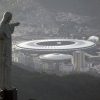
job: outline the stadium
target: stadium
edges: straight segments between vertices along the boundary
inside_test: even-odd
[[[91,48],[95,46],[95,43],[90,41],[85,40],[71,39],[43,39],[41,40],[36,40],[28,41],[17,44],[18,47],[24,50],[29,50],[35,52],[39,52],[37,53],[42,52],[46,52],[44,53],[49,52],[47,53],[54,52],[61,52],[65,53],[63,52],[78,50],[87,49]]]

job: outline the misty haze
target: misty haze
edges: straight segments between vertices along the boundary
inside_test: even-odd
[[[99,96],[100,90],[100,38],[100,0],[0,0],[0,17],[2,20],[2,16],[5,11],[9,11],[12,12],[13,16],[12,22],[16,21],[20,22],[20,26],[16,27],[16,28],[12,37],[12,70],[11,74],[12,80],[12,86],[18,88],[18,100],[29,100],[33,99],[38,100],[100,100],[100,94]]]

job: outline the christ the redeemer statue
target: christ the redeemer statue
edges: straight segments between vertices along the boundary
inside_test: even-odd
[[[19,25],[19,22],[15,23],[10,23],[10,22],[12,19],[12,13],[8,12],[4,13],[4,14],[0,24],[0,89],[6,89],[4,88],[9,89],[11,88],[11,72],[12,58],[12,40],[11,36],[14,31],[14,28]]]

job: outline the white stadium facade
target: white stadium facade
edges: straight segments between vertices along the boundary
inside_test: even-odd
[[[78,50],[86,49],[94,47],[96,44],[93,42],[85,40],[71,39],[44,39],[42,40],[35,40],[23,42],[18,44],[17,46],[22,49],[27,50],[29,50],[35,52],[39,52],[37,53],[41,52],[45,52],[43,53],[47,52],[51,53],[49,52],[55,52],[53,53],[58,52],[62,52],[60,51],[64,52]]]

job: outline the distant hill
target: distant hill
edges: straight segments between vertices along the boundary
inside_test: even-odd
[[[69,28],[70,33],[75,34],[75,31],[77,34],[77,31],[81,29],[85,30],[85,34],[90,33],[94,34],[95,33],[99,33],[100,31],[100,20],[99,16],[100,16],[99,12],[100,6],[100,1],[98,0],[1,0],[0,3],[0,18],[2,18],[2,16],[3,12],[7,11],[11,11],[13,14],[13,21],[17,21],[21,22],[20,27],[16,28],[14,36],[20,36],[33,35],[35,34],[43,36],[53,34],[57,34],[60,26],[61,22],[65,22],[69,21],[71,23],[75,23],[74,27],[78,28],[76,29],[69,25],[68,27],[71,27]],[[83,29],[86,25],[87,29]],[[79,24],[83,24],[83,26],[81,25]],[[60,23],[59,25],[57,24]],[[79,25],[76,24],[78,23]],[[66,30],[68,30],[67,28]],[[81,31],[80,33],[82,33]]]
[[[47,8],[52,11],[65,11],[74,13],[82,15],[93,16],[100,16],[99,10],[100,8],[100,1],[98,0],[36,0],[38,1]]]

